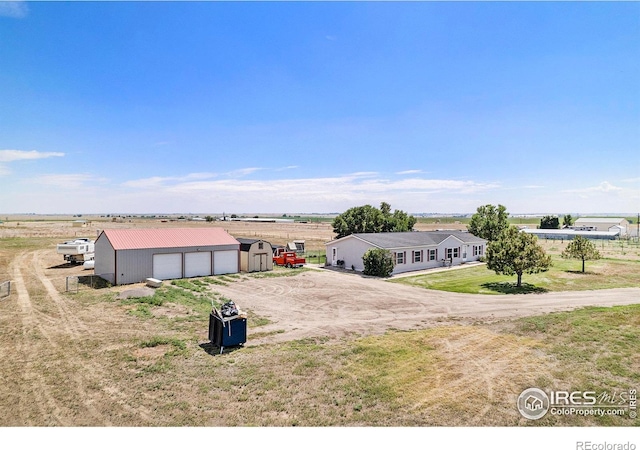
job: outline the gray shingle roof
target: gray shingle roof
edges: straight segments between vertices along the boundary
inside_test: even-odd
[[[461,231],[425,231],[421,232],[399,232],[377,233],[357,233],[352,235],[378,247],[387,249],[398,248],[437,245],[452,235],[465,243],[486,243],[486,241],[470,233]]]
[[[261,239],[249,238],[236,238],[236,239],[240,244],[240,250],[243,251],[249,251],[251,246],[252,245],[257,242],[264,242],[270,245],[272,245],[270,243]]]

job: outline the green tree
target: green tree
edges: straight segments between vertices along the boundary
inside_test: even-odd
[[[509,227],[508,218],[508,214],[505,207],[501,205],[496,206],[489,204],[477,207],[477,212],[473,215],[468,226],[468,231],[478,237],[491,241],[496,240],[502,231]]]
[[[369,233],[388,232],[411,231],[417,220],[403,211],[395,210],[392,215],[390,204],[383,202],[380,209],[367,205],[355,207],[349,209],[335,218],[332,223],[333,229],[337,239],[355,233]]]
[[[542,218],[540,224],[540,229],[560,229],[559,218],[555,216],[551,216],[547,215]]]
[[[547,271],[551,264],[551,258],[537,242],[537,237],[533,235],[522,232],[515,226],[510,226],[500,234],[498,238],[488,243],[486,253],[487,267],[492,270],[497,274],[512,275],[517,275],[517,287],[521,287],[522,283],[522,275],[525,273],[530,274]]]
[[[574,224],[574,220],[572,216],[569,214],[563,216],[563,221],[562,223],[563,227],[568,227],[573,225]]]
[[[589,240],[581,236],[576,236],[567,246],[561,254],[562,257],[568,259],[582,259],[582,272],[585,273],[585,260],[595,260],[600,259],[601,255],[596,248],[595,244]]]
[[[364,274],[373,276],[384,277],[390,277],[394,267],[393,258],[391,252],[387,250],[378,248],[372,248],[367,250],[363,256],[364,270]]]
[[[417,219],[414,217],[401,210],[395,210],[391,214],[391,208],[389,204],[385,202],[381,202],[380,209],[383,219],[381,232],[396,232],[411,231],[416,223]]]

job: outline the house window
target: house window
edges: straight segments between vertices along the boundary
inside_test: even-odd
[[[261,242],[259,244],[258,242],[258,247],[261,251],[263,249],[264,245],[265,244]]]
[[[418,263],[422,262],[423,258],[423,251],[419,250],[421,251],[413,251],[413,263]]]
[[[429,261],[432,261],[437,260],[437,249],[431,249],[433,250],[429,250]]]
[[[404,264],[405,262],[405,252],[396,252],[395,255],[395,264]]]
[[[460,253],[460,249],[459,247],[457,248],[449,248],[445,249],[446,259],[460,258],[459,257]]]
[[[473,255],[476,256],[481,256],[483,253],[483,246],[481,245],[477,246],[473,246]]]

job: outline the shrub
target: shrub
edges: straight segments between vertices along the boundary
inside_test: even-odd
[[[364,274],[381,277],[389,277],[393,271],[394,265],[392,256],[390,251],[382,249],[370,249],[363,255],[364,270]]]

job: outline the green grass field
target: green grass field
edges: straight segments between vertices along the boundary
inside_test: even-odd
[[[515,285],[516,277],[512,276],[497,275],[483,265],[390,280],[390,282],[399,283],[431,289],[462,293],[485,294],[538,293],[549,292],[602,289],[618,287],[640,287],[640,261],[632,261],[609,259],[603,259],[595,261],[587,261],[585,273],[581,273],[581,260],[566,260],[553,255],[553,266],[546,272],[535,274],[523,274],[522,287],[518,289]]]

